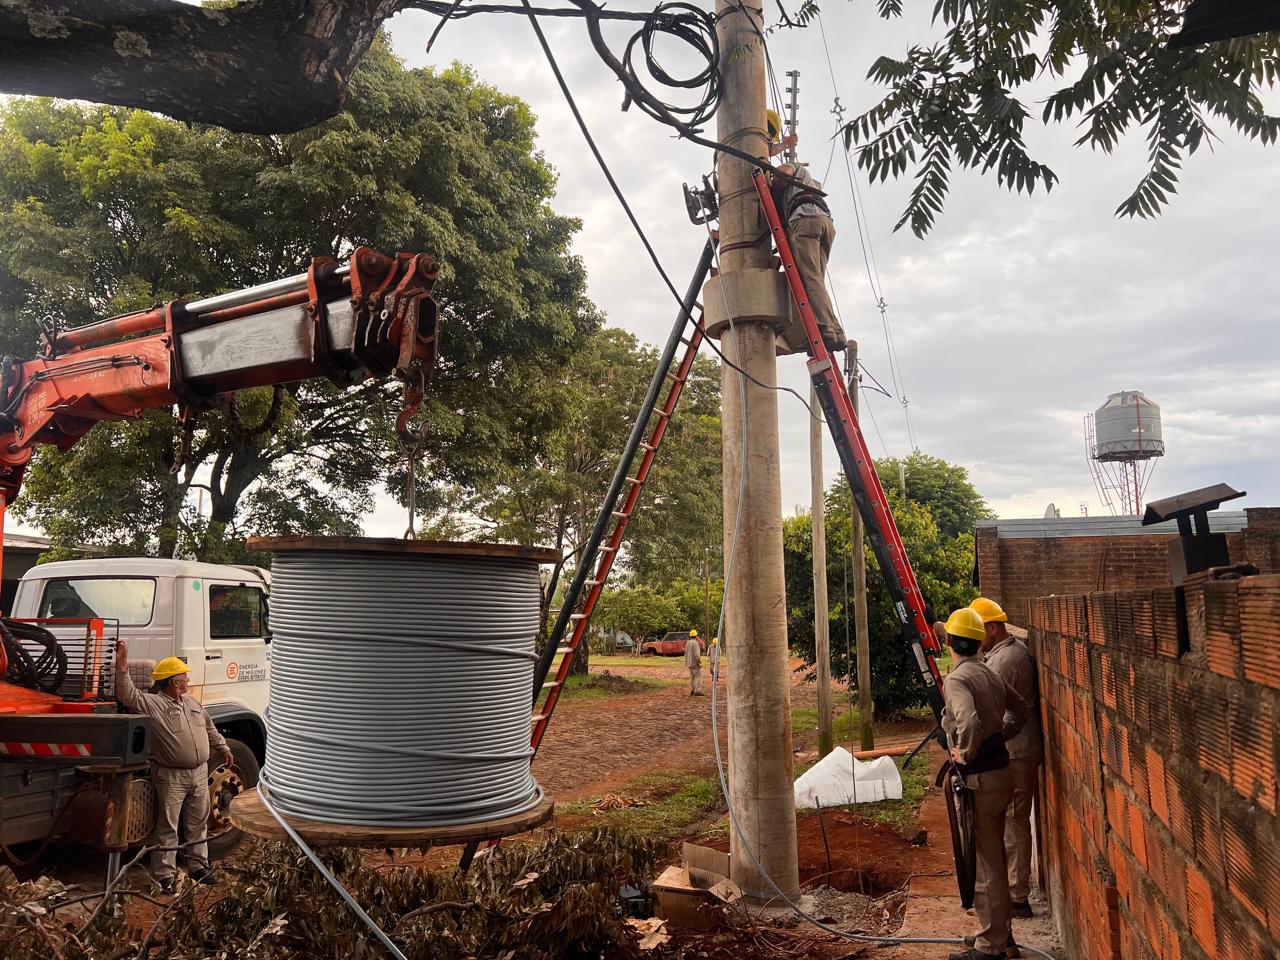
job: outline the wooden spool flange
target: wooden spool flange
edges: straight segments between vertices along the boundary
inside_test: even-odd
[[[550,797],[545,797],[538,805],[523,813],[482,822],[439,827],[422,827],[364,826],[319,822],[288,816],[284,817],[305,842],[314,847],[372,847],[409,848],[459,844],[497,839],[531,830],[551,819],[555,805]],[[289,841],[288,835],[272,813],[266,809],[257,791],[250,789],[233,798],[229,807],[228,816],[233,826],[255,836],[267,839]]]

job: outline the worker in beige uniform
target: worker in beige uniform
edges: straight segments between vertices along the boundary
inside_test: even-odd
[[[686,666],[689,672],[690,686],[690,696],[703,696],[701,662],[702,652],[697,630],[691,630],[690,638],[685,645],[684,652]]]
[[[1005,837],[1012,911],[1013,917],[1028,918],[1033,916],[1029,903],[1031,850],[1031,819],[1033,800],[1036,793],[1038,770],[1043,758],[1043,743],[1039,711],[1037,676],[1034,658],[1024,643],[1010,634],[1006,626],[1008,617],[998,603],[981,596],[970,605],[983,619],[985,635],[981,650],[985,664],[1010,684],[1031,707],[1030,717],[1020,732],[1006,744],[1015,781],[1013,796],[1006,820]]]
[[[786,226],[788,238],[798,272],[825,344],[830,352],[846,349],[847,340],[826,287],[826,269],[836,232],[821,186],[802,164],[782,163],[775,168],[781,176],[773,176],[771,190],[779,217]],[[775,110],[767,112],[768,133],[773,144],[771,156],[796,144],[795,134],[782,138],[782,120]]]
[[[233,764],[233,754],[200,702],[188,694],[189,667],[178,657],[163,658],[152,670],[153,692],[139,692],[128,673],[128,645],[122,640],[117,645],[115,693],[119,702],[150,719],[151,780],[157,792],[158,815],[151,842],[164,849],[152,853],[152,871],[163,890],[171,892],[175,883],[179,819],[185,843],[191,843],[182,850],[187,871],[195,882],[213,883],[213,874],[207,856],[206,838],[210,807],[208,764],[211,753],[219,754],[228,766]]]
[[[981,617],[972,608],[961,608],[950,615],[945,627],[955,662],[944,683],[945,708],[941,722],[950,744],[950,755],[972,796],[975,835],[973,841],[977,861],[974,906],[981,927],[973,939],[973,947],[966,952],[951,954],[949,960],[999,960],[1015,947],[1011,926],[1010,897],[1004,841],[1004,822],[1015,784],[1005,744],[1021,730],[1029,715],[1030,705],[1005,681],[981,662],[980,649],[985,633]]]

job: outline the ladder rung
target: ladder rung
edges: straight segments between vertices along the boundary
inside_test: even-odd
[[[679,384],[683,384],[687,378],[680,376],[675,371],[668,370],[666,377],[675,383]]]
[[[611,546],[605,545],[599,546],[597,552],[615,552],[616,548]]]
[[[531,720],[530,719],[531,724],[536,724],[549,718],[550,714],[548,713],[539,713],[532,715]]]
[[[630,513],[626,511],[614,510],[616,511],[611,511],[611,516],[622,519],[630,517]]]
[[[637,477],[627,477],[625,482],[632,485],[639,485],[643,483],[641,479]]]
[[[596,579],[589,579],[584,582],[584,585],[588,587],[592,587],[600,585],[604,581]]]
[[[640,447],[643,449],[650,452],[654,451],[658,448],[654,445],[647,442],[641,442]]]
[[[587,618],[585,614],[581,613],[575,613],[570,615],[570,620],[574,622],[582,620]]]
[[[661,409],[656,409],[653,414],[662,418],[669,418],[671,414]]]
[[[557,656],[562,655],[569,654],[574,652],[574,647],[564,646],[557,648],[556,653]]]
[[[549,689],[561,686],[561,681],[557,680],[552,680],[550,681],[544,682],[541,689]]]

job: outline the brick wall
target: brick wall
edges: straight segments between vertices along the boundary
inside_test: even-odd
[[[995,527],[982,527],[977,530],[976,545],[979,586],[983,595],[999,601],[1015,623],[1027,622],[1029,600],[1052,594],[1078,595],[1100,590],[1122,590],[1168,585],[1171,579],[1168,557],[1168,542],[1175,537],[1158,535],[1039,537],[999,538]],[[1280,508],[1248,508],[1248,525],[1245,530],[1226,534],[1232,562],[1251,561],[1263,572],[1280,572]]]
[[[1280,955],[1280,823],[1277,819],[1277,722],[1280,718],[1280,575],[1191,585],[1041,598],[1027,602],[1030,637],[1039,661],[1046,748],[1042,806],[1046,871],[1055,915],[1072,960],[1273,960]]]

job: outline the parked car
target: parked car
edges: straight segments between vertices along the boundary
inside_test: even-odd
[[[684,654],[686,645],[691,639],[699,644],[702,653],[706,653],[706,642],[700,637],[692,639],[689,631],[673,631],[667,633],[660,638],[646,641],[641,648],[641,654],[652,654],[662,656],[679,656]]]

